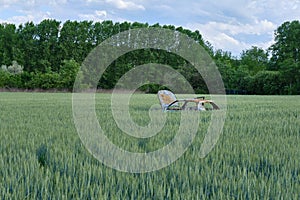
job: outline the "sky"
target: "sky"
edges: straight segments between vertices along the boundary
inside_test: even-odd
[[[287,21],[300,20],[300,0],[225,0],[221,1],[207,0],[183,0],[179,1],[171,0],[0,0],[0,23],[13,23],[17,25],[31,21],[38,23],[45,19],[55,19],[62,22],[69,20],[75,20],[79,21],[88,20],[98,21],[109,20],[116,22],[139,22],[151,24],[159,23],[161,25],[172,25],[189,29],[193,31],[198,30],[201,34],[203,38],[211,44],[215,50],[220,49],[231,52],[233,56],[239,56],[243,51],[255,46],[266,49],[274,43],[274,31],[283,23]]]

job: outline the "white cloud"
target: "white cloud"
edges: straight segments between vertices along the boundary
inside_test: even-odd
[[[106,0],[106,3],[108,3],[114,6],[119,9],[130,10],[145,10],[145,7],[143,5],[137,4],[131,1],[117,0]]]
[[[107,12],[104,10],[97,10],[92,14],[79,14],[79,18],[82,20],[86,20],[99,21],[101,22],[105,20],[107,16]]]
[[[19,1],[20,0],[0,0],[0,5],[14,4],[15,3]]]
[[[85,2],[90,3],[95,2],[99,2],[99,0],[85,0]],[[100,1],[101,1],[102,0],[100,0]]]
[[[300,7],[300,1],[298,0],[291,0],[287,1],[283,0],[255,0],[249,2],[247,7],[245,8],[251,10],[251,15],[261,18],[264,17],[269,19],[278,24],[282,23],[282,21],[294,19],[299,19],[300,15],[299,9]]]
[[[203,3],[198,3],[199,8],[203,9],[211,13],[210,15],[199,14],[207,19],[205,20],[193,18],[190,22],[187,23],[186,27],[191,29],[200,31],[205,40],[209,41],[215,48],[230,51],[235,55],[239,55],[243,50],[251,48],[251,46],[257,46],[266,49],[274,43],[274,32],[284,21],[299,20],[300,16],[300,0],[291,0],[287,1],[281,0],[243,0],[239,1],[231,0],[227,0],[219,2],[211,2],[203,8]]]
[[[9,6],[14,4],[18,2],[18,0],[0,0],[0,8],[5,8],[9,7]]]
[[[95,14],[100,17],[106,17],[107,16],[107,12],[104,10],[99,10],[95,11]]]
[[[300,20],[300,0],[228,0],[220,1],[188,0],[184,1],[164,0],[81,0],[74,1],[66,0],[0,0],[0,22],[6,22],[18,24],[30,21],[39,22],[46,18],[53,17],[59,21],[69,20],[88,20],[101,21],[109,19],[119,23],[125,21],[132,22],[137,21],[142,22],[166,24],[171,24],[177,26],[182,26],[192,30],[199,30],[204,38],[211,43],[216,48],[230,51],[234,54],[239,54],[241,50],[255,45],[264,48],[273,42],[272,37],[277,27],[286,21],[296,20]],[[132,11],[144,11],[143,14]]]
[[[232,52],[234,56],[235,55],[237,56],[243,50],[249,47],[250,45],[236,39],[224,33],[215,33],[217,34],[207,36],[208,40],[213,46],[216,49],[223,49],[221,50]]]
[[[198,27],[205,30],[210,30],[208,29],[224,32],[222,31],[227,32],[231,34],[231,35],[235,35],[243,33],[244,34],[253,34],[257,35],[266,34],[272,33],[276,27],[276,25],[271,22],[267,20],[263,20],[259,21],[254,21],[254,23],[250,24],[249,23],[245,24],[239,23],[235,24],[231,23],[215,22],[216,21],[209,22],[206,24],[199,24]]]
[[[28,12],[24,15],[17,15],[4,20],[0,18],[0,23],[10,23],[15,24],[17,25],[22,24],[26,22],[33,21],[34,23],[38,23],[44,20],[44,19],[48,19],[51,18],[51,13],[49,12],[36,12],[26,11]]]
[[[173,10],[171,6],[164,4],[162,5],[161,5],[156,6],[156,8],[166,11],[172,11]]]
[[[216,49],[221,49],[227,51],[231,51],[234,55],[238,55],[243,50],[250,48],[252,46],[258,46],[262,48],[266,48],[274,41],[271,39],[264,42],[252,42],[247,40],[248,37],[257,37],[264,36],[270,38],[273,34],[274,30],[276,29],[276,25],[271,22],[267,20],[254,20],[251,24],[249,23],[244,24],[240,23],[229,23],[217,22],[213,21],[203,24],[196,23],[187,25],[188,28],[194,30],[199,30],[205,40],[209,41]],[[243,39],[239,37],[242,33],[243,37],[244,35]]]
[[[30,7],[34,7],[38,6],[45,5],[55,6],[64,4],[68,3],[68,0],[50,0],[46,1],[42,0],[25,0],[27,1],[21,0],[0,0],[0,7],[5,8],[12,6],[26,7],[26,8]]]
[[[65,4],[69,3],[68,2],[68,0],[50,0],[49,3],[49,4],[53,6],[57,6]]]

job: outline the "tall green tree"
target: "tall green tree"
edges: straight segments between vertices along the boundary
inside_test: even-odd
[[[28,22],[23,25],[20,25],[17,31],[18,33],[18,46],[20,50],[20,53],[23,59],[18,62],[24,66],[24,70],[28,72],[31,72],[36,71],[36,68],[38,64],[39,54],[39,48],[38,39],[37,28],[33,22]]]
[[[248,70],[251,75],[255,75],[256,74],[260,71],[262,71],[266,69],[268,64],[268,54],[261,48],[259,48],[255,46],[254,45],[251,49],[245,50],[242,52],[241,57],[241,65],[242,65]]]
[[[81,21],[83,22],[71,21],[69,20],[64,23],[61,29],[59,40],[61,50],[61,54],[63,57],[63,59],[69,60],[73,59],[80,63],[82,62],[94,46],[98,43],[97,40],[99,39],[95,34],[94,30],[95,28],[92,21]],[[97,28],[99,24],[96,24]],[[100,31],[96,33],[100,34]]]
[[[286,22],[279,26],[275,32],[275,43],[270,47],[271,53],[272,51],[272,56],[271,60],[273,64],[277,65],[287,59],[291,59],[295,62],[299,62],[300,58],[300,23],[299,21],[293,21],[291,22]]]
[[[271,69],[279,70],[282,74],[285,82],[285,88],[287,93],[292,94],[300,94],[300,39],[299,41],[300,35],[300,21],[293,21],[291,22],[286,22],[279,26],[275,33],[275,42],[270,48],[272,53],[271,62]]]
[[[37,63],[38,70],[41,71],[46,72],[47,68],[51,68],[54,71],[58,71],[60,63],[59,47],[58,43],[59,39],[59,34],[60,24],[61,22],[55,20],[47,19],[40,22],[37,26],[37,39],[39,51],[39,57]]]
[[[9,24],[3,23],[5,24],[0,24],[0,65],[10,65],[13,60],[14,60],[14,56],[16,51],[16,43],[17,39],[16,30],[16,26],[13,24]]]
[[[75,83],[76,76],[79,70],[80,66],[75,60],[64,60],[63,63],[63,65],[61,66],[59,74],[60,78],[59,88],[67,89],[71,90],[73,87],[74,81]]]

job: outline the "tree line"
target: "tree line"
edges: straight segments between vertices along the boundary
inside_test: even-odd
[[[171,25],[150,24],[137,22],[131,23],[127,22],[117,23],[110,21],[97,22],[89,21],[67,21],[63,23],[52,19],[47,19],[37,24],[30,22],[20,25],[1,23],[0,28],[0,88],[37,89],[45,89],[72,90],[75,78],[82,63],[91,50],[105,40],[116,34],[130,29],[156,27],[165,28],[183,33],[194,40],[205,49],[215,62],[221,74],[228,93],[261,94],[300,94],[300,25],[299,21],[285,22],[274,31],[275,43],[266,50],[254,46],[248,50],[244,50],[238,58],[233,56],[229,52],[221,50],[214,50],[211,44],[203,39],[199,31],[193,31]],[[98,88],[105,89],[112,89],[122,75],[135,66],[147,63],[159,63],[171,66],[183,75],[198,93],[208,93],[207,87],[201,76],[191,64],[179,56],[162,50],[152,49],[142,49],[130,52],[120,57],[109,66],[98,83]],[[155,92],[163,86],[149,83],[140,89],[148,92]]]

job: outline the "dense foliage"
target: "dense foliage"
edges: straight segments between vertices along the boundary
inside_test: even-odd
[[[196,136],[192,144],[181,158],[166,168],[153,172],[141,174],[135,174],[120,172],[105,166],[95,159],[82,144],[77,134],[72,118],[72,109],[71,94],[65,93],[0,93],[0,178],[0,198],[5,199],[300,199],[300,151],[299,147],[300,107],[299,96],[228,96],[228,107],[227,116],[222,135],[214,149],[210,152],[206,158],[201,159],[199,154],[202,141],[210,121],[210,112],[200,112],[200,118],[201,122]],[[132,152],[154,151],[169,143],[178,130],[180,119],[180,113],[169,113],[165,126],[157,135],[145,139],[132,137],[120,131],[113,118],[111,111],[111,96],[107,94],[96,94],[96,112],[99,121],[104,131],[112,142],[122,148]],[[148,94],[134,94],[130,103],[130,107],[133,120],[139,125],[147,125],[150,120],[148,110],[153,103],[158,103],[156,95]],[[158,116],[162,111],[157,110]]]
[[[109,21],[98,22],[86,21],[67,21],[63,23],[48,19],[36,24],[30,22],[17,26],[13,24],[0,24],[0,88],[41,89],[71,89],[80,65],[91,50],[106,39],[117,33],[127,30],[137,28],[161,27],[181,32],[192,38],[205,48],[215,61],[222,75],[228,93],[269,94],[300,94],[300,45],[299,41],[300,35],[300,21],[284,22],[275,32],[275,43],[267,50],[256,47],[243,51],[239,58],[233,57],[231,53],[213,49],[209,42],[204,41],[199,31],[192,31],[170,25],[162,26],[158,24],[150,25],[146,23],[130,22],[116,23]],[[150,49],[145,49],[131,52],[121,57],[111,64],[98,84],[98,88],[109,89],[113,88],[117,80],[127,71],[139,64],[152,63],[168,64],[184,75],[198,93],[207,93],[207,88],[201,77],[190,64],[178,56],[162,51]],[[159,86],[152,85],[142,88],[150,92],[155,92]]]

